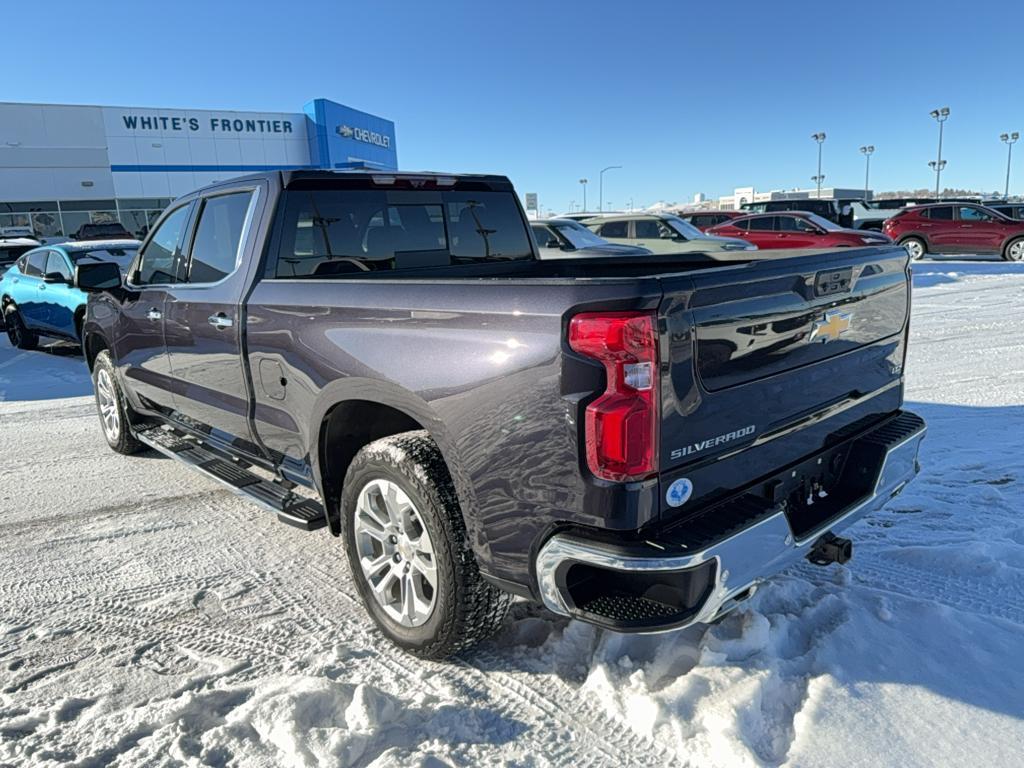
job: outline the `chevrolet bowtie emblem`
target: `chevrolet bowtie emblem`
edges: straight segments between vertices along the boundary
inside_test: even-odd
[[[852,313],[831,310],[825,312],[823,319],[814,322],[810,340],[813,341],[820,340],[824,343],[837,340],[850,329]]]
[[[347,125],[339,125],[336,130],[337,133],[344,138],[351,138],[354,133],[354,129]]]

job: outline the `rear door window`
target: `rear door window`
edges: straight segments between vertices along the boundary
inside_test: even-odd
[[[238,260],[242,234],[253,193],[249,191],[212,196],[203,202],[192,243],[189,260],[188,283],[212,283],[223,279],[234,272]]]
[[[605,223],[600,226],[598,234],[602,237],[607,238],[616,238],[620,239],[628,237],[628,221],[615,221]]]
[[[942,206],[923,210],[921,215],[926,218],[934,220],[953,220],[953,210],[952,206]]]
[[[25,269],[23,270],[24,274],[32,276],[42,276],[48,256],[50,250],[41,250],[28,254]]]
[[[774,222],[776,217],[772,216],[764,216],[753,219],[751,219],[749,223],[749,231],[773,231],[775,227]]]

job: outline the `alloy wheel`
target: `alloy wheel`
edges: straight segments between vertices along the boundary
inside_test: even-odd
[[[924,254],[924,248],[922,243],[917,240],[909,240],[904,243],[904,246],[912,260],[918,260],[922,258]]]
[[[100,368],[97,374],[96,387],[97,400],[105,434],[110,442],[116,442],[120,434],[121,423],[119,410],[113,382],[106,369]]]
[[[438,586],[437,565],[432,542],[421,517],[413,502],[398,485],[388,480],[376,479],[366,484],[359,494],[354,513],[354,538],[363,577],[370,586],[372,595],[388,617],[402,626],[416,627],[428,622],[435,606]]]
[[[16,348],[20,346],[20,329],[18,326],[18,321],[16,315],[12,312],[6,317],[6,326],[7,334],[10,344]]]
[[[1010,261],[1018,261],[1016,262],[1024,261],[1024,239],[1012,242],[1007,251],[1007,254]]]

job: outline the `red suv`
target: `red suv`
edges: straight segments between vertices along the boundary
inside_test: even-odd
[[[760,249],[828,248],[886,244],[891,242],[890,238],[876,231],[846,229],[814,213],[786,211],[786,212],[749,215],[731,220],[706,230],[708,234],[741,238],[755,244]]]
[[[949,203],[916,206],[904,209],[885,221],[883,231],[897,242],[905,246],[913,259],[919,259],[930,253],[955,254],[998,254],[1008,261],[1024,261],[1024,221],[1011,219],[996,211],[979,204]]]

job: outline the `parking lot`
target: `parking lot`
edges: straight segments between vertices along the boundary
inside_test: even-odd
[[[1024,740],[1021,635],[1024,630],[1024,482],[1022,379],[1024,269],[1016,263],[949,261],[916,264],[907,400],[929,423],[920,476],[904,494],[851,530],[858,547],[850,566],[792,568],[722,623],[650,637],[616,635],[518,603],[499,635],[450,663],[416,662],[380,638],[357,601],[337,539],[293,529],[179,465],[150,453],[128,458],[111,453],[102,438],[85,366],[70,344],[21,353],[0,339],[0,553],[0,765],[459,765],[822,765],[990,765],[1016,763]]]

